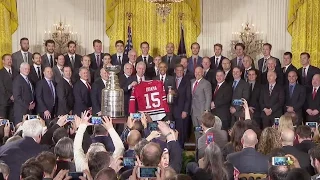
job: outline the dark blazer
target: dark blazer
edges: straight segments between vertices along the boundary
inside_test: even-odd
[[[164,85],[166,93],[167,95],[169,88],[170,85],[173,90],[177,89],[176,88],[176,85],[174,77],[167,74],[166,75],[164,82]],[[160,75],[156,76],[158,77],[153,78],[153,80],[160,80]]]
[[[250,95],[250,87],[248,83],[242,79],[240,79],[237,85],[233,91],[232,96],[232,100],[239,99],[245,98],[248,102]],[[239,117],[241,116],[242,112],[242,107],[240,106],[235,106],[236,111],[237,110],[234,114],[234,116]]]
[[[215,88],[217,83],[216,80],[216,76],[215,78],[216,74],[216,70],[210,68],[206,74],[204,74],[204,78],[210,82],[212,86],[212,90],[213,89]]]
[[[193,61],[192,56],[188,58],[188,64],[187,68],[191,73],[195,73],[194,72],[195,67],[202,66],[202,59],[204,59],[200,56],[198,56],[196,63],[196,65],[194,65],[194,59]]]
[[[214,115],[218,116],[222,121],[222,123],[223,129],[227,129],[229,127],[230,117],[230,106],[232,98],[232,87],[227,82],[223,82],[214,95],[214,93],[216,86],[213,90],[212,101],[214,102],[215,106],[215,107],[212,111]]]
[[[171,76],[173,75],[175,66],[180,63],[181,57],[177,55],[174,54],[171,58],[170,60],[170,64],[168,64],[168,62],[168,56],[166,55],[161,58],[162,62],[163,62],[167,63],[168,65],[168,69],[167,74],[171,75]]]
[[[283,85],[284,81],[284,75],[282,71],[281,70],[277,70],[276,68],[276,73],[277,77],[276,81],[278,83],[276,84]],[[267,71],[261,74],[261,82],[260,80],[261,84],[265,85],[263,84],[268,84],[267,76],[267,72],[269,71]]]
[[[303,67],[299,68],[298,71],[298,80],[299,84],[300,84],[306,87],[306,92],[308,93],[312,91],[312,79],[314,75],[320,73],[320,72],[319,68],[315,67],[311,65],[310,65],[307,72],[307,78],[303,78],[302,73],[303,75]]]
[[[92,107],[91,99],[90,95],[90,91],[84,83],[80,80],[78,80],[74,85],[73,91],[75,99],[74,107],[73,112],[73,114],[80,116],[83,111],[87,110],[91,107]]]
[[[148,78],[152,79],[156,77],[157,76],[156,73],[155,66],[153,65],[149,66],[151,67],[147,67],[145,74],[147,77],[148,75]]]
[[[92,114],[95,115],[99,112],[101,111],[101,95],[102,89],[106,88],[105,87],[105,84],[104,84],[102,79],[101,78],[97,80],[92,84],[91,96],[92,108]]]
[[[48,84],[46,80],[47,79],[43,79],[39,81],[36,86],[36,101],[37,113],[41,114],[42,115],[46,110],[50,111],[52,118],[55,111],[54,107],[57,103],[57,96],[56,89],[54,89],[55,91],[55,97],[54,97]],[[52,81],[54,88],[56,87],[56,83]]]
[[[262,85],[260,97],[259,101],[261,109],[262,110],[265,108],[271,108],[272,110],[272,114],[269,116],[272,116],[272,118],[276,117],[280,117],[283,113],[282,112],[282,108],[284,104],[285,100],[285,98],[284,91],[282,86],[276,83],[270,96],[269,91],[269,84],[263,85]],[[266,115],[263,111],[261,115],[262,117],[266,117]]]
[[[53,80],[55,83],[59,83],[60,80],[64,78],[63,77],[58,67],[59,66],[55,66],[52,68],[53,72]]]
[[[190,80],[195,78],[194,73],[190,72],[188,69],[184,72],[184,76],[186,77]]]
[[[237,60],[238,60],[236,56],[235,58],[231,60],[231,66],[232,68],[237,66],[238,62]],[[255,68],[254,61],[252,61],[252,66],[250,67]],[[242,62],[242,66],[240,67],[243,72],[244,68],[243,63]],[[243,59],[241,60],[243,61]]]
[[[148,57],[146,66],[147,68],[153,66],[153,60],[154,58],[153,57],[149,55]],[[145,61],[144,60],[142,57],[142,55],[141,55],[137,57],[136,61],[137,63],[141,61]]]
[[[111,63],[113,64],[111,65],[120,65],[118,61],[117,53],[116,53],[112,55],[111,59],[112,59]],[[127,55],[123,53],[122,62],[121,66],[123,67],[125,64],[129,62],[128,55]]]
[[[120,88],[124,90],[124,108],[125,114],[127,114],[129,109],[128,110],[129,106],[129,102],[131,94],[131,90],[129,93],[128,86],[125,85],[129,85],[128,83],[130,76],[127,78],[124,74],[120,74],[119,76],[119,80]]]
[[[48,57],[46,52],[45,54],[41,56],[41,61],[42,59],[41,64],[43,67],[42,71],[43,71],[45,67],[50,67],[50,63]],[[53,62],[53,66],[57,64],[56,63],[55,59],[57,59],[58,55],[54,53]]]
[[[250,92],[250,97],[248,103],[249,107],[253,107],[254,108],[254,112],[253,116],[257,118],[258,116],[258,119],[261,115],[261,110],[259,102],[261,89],[261,84],[257,82],[255,82],[253,89],[254,90],[250,89],[250,85],[249,84],[249,89],[251,93]]]
[[[242,151],[229,154],[226,159],[229,162],[242,173],[258,173],[267,174],[268,172],[268,157],[258,152],[253,148],[244,148]]]
[[[36,156],[43,151],[48,150],[43,146],[42,146],[34,141],[32,137],[26,137],[10,143],[4,144],[6,145],[1,146],[0,151],[0,160],[4,161],[9,167],[10,169],[10,173],[9,180],[14,180],[19,179],[21,166],[25,161],[32,157]]]
[[[285,84],[285,98],[286,96],[284,110],[285,113],[287,109],[286,106],[291,106],[293,107],[296,114],[300,117],[302,117],[303,109],[304,104],[306,99],[306,92],[305,87],[299,84],[296,84],[291,97],[290,98],[289,85],[288,83],[286,86]]]
[[[62,115],[69,114],[69,112],[73,110],[74,104],[74,100],[73,87],[64,79],[63,79],[57,84],[56,89],[58,101],[57,115]]]
[[[180,82],[179,86],[176,92],[177,93],[175,98],[174,99],[173,110],[172,110],[174,118],[179,119],[181,119],[181,115],[183,111],[188,113],[189,114],[190,114],[191,102],[192,99],[191,94],[191,83],[189,79],[185,77],[183,77]]]
[[[284,74],[283,79],[284,83],[282,84],[289,84],[288,78],[288,74],[290,71],[294,71],[297,72],[297,68],[291,64],[290,64],[286,70],[285,71],[285,67],[282,68],[283,76]],[[298,76],[298,73],[297,74]]]
[[[79,72],[79,68],[75,69],[74,68],[72,75],[71,80],[72,78],[72,82],[75,83],[80,79]],[[95,70],[94,70],[90,68],[89,70],[90,72],[90,76],[89,80],[91,84],[92,83],[95,81]]]
[[[313,96],[312,93],[314,92],[309,92],[306,97],[305,108],[303,109],[309,109],[313,110],[317,109],[320,112],[320,87],[317,91],[317,92],[314,99],[313,100]],[[315,116],[311,116],[307,113],[306,112],[306,116],[307,120],[305,121],[315,122],[319,122],[320,113],[316,115]]]
[[[13,101],[9,98],[13,95],[13,80],[18,74],[18,73],[13,67],[11,68],[12,74],[11,76],[8,71],[3,67],[0,71],[0,97],[1,95],[0,102],[0,106],[8,106],[13,105]]]
[[[262,58],[258,60],[258,68],[261,73],[262,71],[264,60],[264,58]],[[279,59],[275,57],[271,56],[273,58],[276,60],[276,70],[280,71],[281,69],[281,64]]]
[[[72,66],[71,60],[68,54],[67,54],[64,56],[65,60],[65,66],[68,66],[72,68],[72,70],[78,68],[80,68],[82,66],[81,62],[82,56],[78,54],[73,55],[75,56],[74,60],[74,64]]]
[[[210,58],[211,64],[210,69],[216,69],[214,70],[221,69],[222,71],[222,60],[226,58],[227,57],[221,56],[221,58],[218,66],[216,63],[216,58],[217,57],[213,56],[211,57]]]
[[[35,99],[35,89],[33,86],[33,92],[30,88],[30,87],[26,81],[22,76],[20,73],[19,75],[17,75],[13,82],[13,87],[14,107],[14,119],[16,124],[22,121],[22,116],[28,113],[28,111],[30,103],[34,101]]]
[[[44,77],[43,72],[44,68],[45,67],[41,66],[41,70],[40,74],[41,72],[41,77],[39,78],[36,71],[38,70],[36,69],[35,69],[33,65],[30,65],[30,72],[28,76],[29,81],[34,85],[32,86],[36,86],[37,82],[43,78]]]
[[[307,152],[318,144],[315,143],[311,140],[303,140],[302,142],[294,145],[294,147],[298,149],[298,150],[303,152],[305,153],[309,153]]]
[[[232,71],[232,69],[230,69],[230,70],[226,76],[225,81],[231,85],[232,85],[233,81],[234,81]]]
[[[99,69],[103,66],[103,57],[104,53],[101,52],[99,56],[100,60],[100,66],[99,68],[96,61],[96,57],[95,53],[88,54],[88,56],[90,56],[91,61],[90,68],[94,70]]]

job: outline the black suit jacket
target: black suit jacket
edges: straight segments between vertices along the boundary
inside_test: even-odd
[[[73,114],[80,116],[83,111],[87,110],[91,107],[92,107],[91,99],[90,95],[90,91],[84,83],[80,80],[78,80],[74,85],[73,91],[75,99]]]
[[[127,63],[129,62],[128,56],[127,55],[123,53],[122,62],[123,63],[119,64],[118,57],[117,58],[117,53],[116,53],[112,55],[111,59],[112,59],[111,63],[113,64],[111,65],[121,65],[122,67]]]
[[[264,58],[262,58],[258,60],[258,67],[260,72],[262,72],[263,65],[264,61]],[[273,58],[276,60],[276,70],[280,71],[281,69],[281,64],[279,59],[275,57],[271,56]]]
[[[285,98],[286,96],[284,110],[285,113],[287,109],[286,106],[291,106],[293,107],[296,114],[300,116],[298,117],[302,117],[302,109],[304,105],[306,98],[306,92],[305,87],[299,84],[296,84],[291,97],[290,98],[289,85],[288,83],[286,86],[285,84]]]
[[[54,107],[57,103],[57,96],[56,89],[54,89],[55,91],[55,97],[54,97],[48,84],[46,80],[47,79],[43,79],[39,81],[36,86],[36,101],[37,113],[41,114],[45,111],[47,110],[52,113],[56,112],[55,111]],[[53,84],[56,88],[56,83],[52,81]],[[53,114],[50,115],[53,117]]]
[[[236,87],[233,91],[232,96],[232,100],[239,99],[245,98],[248,102],[250,95],[250,87],[248,83],[242,79],[240,79]],[[234,116],[239,117],[241,116],[242,112],[242,107],[240,106],[235,106],[236,111],[237,110],[234,114]]]
[[[92,114],[94,115],[101,111],[101,95],[102,89],[106,88],[105,87],[105,84],[104,84],[102,79],[101,78],[97,80],[92,84],[91,96],[92,108]]]
[[[318,110],[320,112],[320,87],[317,91],[317,92],[314,99],[313,98],[313,92],[311,92],[307,93],[306,101],[305,105],[305,109]],[[315,116],[311,116],[307,113],[306,112],[307,117],[307,121],[310,121],[319,122],[320,113],[316,115]]]
[[[153,65],[153,57],[149,55],[147,61],[146,67],[149,68],[147,67],[152,67]],[[145,61],[144,60],[142,57],[142,55],[141,55],[139,56],[138,56],[136,61],[137,63],[141,61]]]
[[[100,65],[99,68],[96,61],[96,57],[95,53],[92,53],[87,56],[90,56],[91,61],[90,68],[94,70],[99,69],[103,66],[103,57],[104,53],[101,52],[99,56],[100,61]]]
[[[3,67],[0,71],[0,97],[1,95],[0,101],[0,105],[3,106],[9,106],[13,104],[13,102],[10,98],[13,94],[13,89],[12,89],[13,84],[13,80],[18,74],[18,72],[13,68],[11,68],[12,74],[11,76],[8,71]]]
[[[43,151],[47,150],[47,149],[34,141],[32,137],[26,137],[10,143],[4,144],[6,145],[1,146],[0,151],[0,160],[4,161],[9,167],[10,169],[10,173],[9,180],[15,180],[19,179],[21,166],[25,161],[32,157],[36,156]]]
[[[276,72],[277,78],[276,80],[277,84],[282,85],[283,85],[284,81],[283,77],[284,78],[283,72],[281,70],[277,70],[276,68]],[[268,84],[267,76],[267,72],[269,71],[267,71],[261,74],[261,84],[266,85],[264,84]]]
[[[79,68],[76,69],[75,70],[74,68],[73,73],[71,78],[73,83],[75,83],[80,79],[79,72]],[[94,70],[90,68],[89,70],[90,72],[90,79],[89,77],[90,81],[89,79],[90,83],[91,83],[95,81],[95,70]]]
[[[74,104],[74,100],[73,87],[64,79],[63,79],[57,84],[56,89],[58,101],[57,115],[62,115],[69,114],[69,112],[73,110]]]
[[[65,66],[68,66],[72,68],[72,70],[78,68],[80,68],[82,66],[81,62],[82,56],[78,54],[75,54],[74,64],[72,66],[71,60],[68,54],[67,54],[64,56],[65,60]]]
[[[318,145],[311,140],[303,140],[301,143],[297,144],[294,145],[294,147],[300,151],[305,152],[303,153],[308,153],[309,150]]]
[[[119,76],[119,80],[120,88],[124,90],[124,108],[125,114],[128,114],[129,108],[128,110],[129,106],[129,102],[131,94],[131,90],[129,93],[128,86],[125,86],[128,84],[129,78],[131,79],[129,75],[128,79],[124,74],[120,74]]]
[[[261,110],[259,102],[260,97],[261,87],[262,87],[260,83],[256,82],[255,83],[253,89],[253,90],[249,88],[249,89],[251,93],[250,92],[250,97],[248,103],[249,107],[253,107],[254,108],[254,112],[253,116],[256,117],[256,118],[261,116]]]
[[[284,104],[285,100],[285,98],[284,91],[282,86],[278,84],[276,84],[273,88],[271,95],[269,93],[269,84],[265,84],[267,85],[263,85],[261,89],[260,99],[259,101],[261,109],[262,110],[265,108],[271,108],[272,110],[272,114],[270,115],[273,119],[275,117],[279,117],[283,114],[282,112],[282,108]],[[266,115],[263,111],[261,115],[262,117],[266,117]]]
[[[226,58],[227,57],[221,56],[221,58],[218,66],[216,63],[216,59],[215,61],[216,57],[215,56],[211,56],[213,57],[210,57],[211,64],[210,69],[215,69],[215,70],[219,69],[222,70],[222,60]]]
[[[284,83],[282,84],[289,84],[288,78],[288,74],[290,71],[294,71],[297,72],[297,68],[291,64],[290,64],[286,70],[285,71],[285,67],[282,68],[283,75],[283,79]],[[298,73],[297,74],[298,76]]]
[[[298,80],[299,84],[300,84],[306,87],[306,91],[307,93],[312,91],[312,79],[314,75],[320,73],[320,70],[318,68],[311,65],[310,65],[307,72],[307,78],[303,78],[302,76],[303,72],[303,68],[302,67],[298,69]]]
[[[30,72],[28,76],[29,81],[34,85],[32,86],[36,86],[37,82],[40,80],[44,77],[43,72],[44,68],[45,67],[41,66],[41,77],[39,78],[37,74],[36,70],[33,65],[30,65]]]
[[[216,70],[210,68],[206,74],[204,74],[204,78],[210,82],[212,86],[212,90],[213,89],[215,88],[217,83],[216,80],[216,76],[215,78],[216,74]]]
[[[168,59],[167,55],[163,56],[161,59],[161,61],[167,63],[168,67],[168,69],[167,74],[173,76],[175,66],[180,63],[181,57],[177,55],[174,54],[171,58],[170,60],[170,64],[168,64]]]
[[[148,66],[145,73],[147,77],[148,75],[148,78],[152,79],[156,77],[157,76],[156,73],[155,67],[153,63],[149,68]]]
[[[232,85],[232,84],[234,80],[232,73],[232,70],[230,70],[226,76],[225,81],[231,85]]]
[[[173,76],[170,76],[167,74],[164,81],[164,85],[166,93],[167,95],[169,88],[170,85],[172,89],[172,90],[176,90],[176,85],[175,80]],[[153,80],[160,80],[160,75],[156,76],[158,77],[153,78]]]
[[[181,119],[181,114],[183,111],[188,113],[189,114],[190,114],[191,102],[192,99],[191,94],[191,84],[190,80],[186,77],[183,77],[180,82],[178,89],[176,91],[177,93],[175,98],[174,99],[173,110],[172,110],[174,118],[179,119]]]
[[[221,118],[222,121],[224,122],[230,121],[230,110],[229,110],[232,98],[232,88],[230,84],[226,82],[224,82],[215,93],[215,95],[213,91],[213,97],[212,101],[214,102],[215,106],[216,107],[212,110],[213,114]],[[213,90],[214,92],[215,90],[216,86]],[[224,127],[225,130],[228,127]]]

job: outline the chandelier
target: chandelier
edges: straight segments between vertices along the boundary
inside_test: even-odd
[[[260,32],[255,30],[255,25],[253,24],[249,24],[248,22],[242,24],[242,31],[240,32],[232,32],[231,49],[230,53],[231,57],[235,57],[236,56],[234,46],[238,43],[243,43],[245,46],[245,54],[251,57],[253,60],[257,58],[255,57],[260,54],[262,52],[263,44],[263,32]]]
[[[155,3],[156,5],[156,10],[157,14],[158,14],[162,17],[162,21],[165,22],[167,16],[170,14],[171,10],[171,4],[174,3],[178,3],[184,1],[182,0],[145,0],[148,2]]]

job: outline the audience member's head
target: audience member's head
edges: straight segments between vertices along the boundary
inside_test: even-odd
[[[131,130],[128,135],[127,138],[127,142],[130,149],[133,149],[136,144],[141,140],[141,135],[139,131],[135,130]]]
[[[282,146],[293,146],[294,138],[295,140],[295,135],[293,130],[286,128],[288,129],[283,129],[281,133]]]
[[[222,126],[222,122],[220,118],[217,116],[214,117],[215,121],[213,128],[217,130],[221,130]]]
[[[268,127],[264,129],[261,134],[258,146],[258,151],[265,155],[269,154],[271,151],[272,150],[276,148],[280,148],[281,147],[280,134],[277,130],[271,127]]]
[[[289,171],[285,180],[310,180],[311,178],[311,177],[307,171],[301,168],[295,168],[293,169],[292,169]]]
[[[64,137],[68,137],[68,133],[66,129],[62,127],[58,128],[54,131],[52,139],[54,144],[55,144],[61,139]]]
[[[94,128],[93,132],[95,136],[107,136],[108,135],[108,131],[101,125],[100,124],[96,124],[95,126],[94,124]]]
[[[279,120],[279,124],[278,129],[279,132],[282,132],[283,129],[288,129],[286,128],[293,130],[294,130],[292,119],[292,117],[287,115],[282,115]]]
[[[44,171],[42,165],[38,162],[34,160],[32,160],[25,162],[21,167],[21,171],[20,177],[21,179],[25,179],[30,176],[32,176],[38,180],[42,180],[44,176]]]
[[[71,161],[73,158],[73,143],[72,139],[68,138],[69,137],[65,137],[61,139],[57,142],[57,143],[54,148],[54,152],[58,159],[59,160],[66,160]]]
[[[170,167],[167,167],[163,169],[165,171],[164,175],[164,177],[165,175],[164,180],[171,180],[175,179],[175,177],[177,174],[175,170]]]
[[[165,168],[169,166],[169,154],[168,149],[165,148],[165,149],[162,154],[160,163],[161,167]]]
[[[292,117],[291,118],[293,125],[297,125],[295,126],[301,125],[301,122],[298,117],[296,113],[294,112],[287,112],[283,115],[286,116]]]
[[[310,127],[305,125],[301,125],[297,127],[295,132],[296,132],[299,143],[300,143],[305,140],[311,140],[312,132]]]
[[[313,147],[313,148],[309,150],[310,160],[311,158],[311,164],[318,174],[319,172],[320,174],[320,147],[319,145],[315,147]]]
[[[10,172],[10,169],[8,165],[3,162],[1,162],[0,165],[0,174],[1,172],[5,180],[6,179],[7,180],[9,176]]]
[[[145,139],[143,139],[141,140],[136,144],[134,148],[134,153],[135,151],[136,157],[138,162],[142,162],[140,160],[140,155],[143,148],[143,147],[149,143],[150,142]]]
[[[97,180],[117,180],[117,175],[115,171],[116,170],[111,169],[113,168],[108,167],[106,168],[105,168],[99,171],[96,175],[94,179]]]
[[[53,178],[56,170],[57,169],[56,162],[56,157],[53,153],[44,151],[45,152],[40,153],[36,158],[36,161],[40,163],[42,165],[44,172],[44,177],[47,178]]]
[[[141,136],[143,137],[144,133],[142,132],[144,132],[144,128],[141,121],[134,121],[133,125],[131,129],[131,130],[135,130],[139,131]]]
[[[107,152],[106,148],[105,148],[104,144],[100,143],[92,143],[89,148],[87,152],[87,158],[93,154],[97,152]]]
[[[231,131],[230,140],[233,145],[234,151],[237,152],[242,150],[242,146],[241,139],[244,133],[248,128],[248,126],[246,122],[244,121],[236,121],[236,122],[232,128]]]
[[[203,130],[205,130],[213,127],[215,122],[215,116],[211,113],[204,113],[201,118],[202,126]]]
[[[191,180],[193,179],[189,176],[185,174],[179,174],[175,176],[174,180]]]
[[[22,131],[22,137],[24,138],[28,137],[32,138],[38,143],[40,143],[42,135],[42,132],[43,128],[40,121],[37,119],[32,119],[27,121],[26,120],[23,124]]]
[[[270,180],[285,180],[287,175],[289,171],[289,167],[287,166],[271,166],[268,171],[269,179]]]
[[[158,165],[160,162],[162,154],[162,151],[159,145],[159,144],[151,142],[150,142],[143,147],[140,155],[140,159],[143,165],[146,166],[158,166]]]
[[[89,156],[88,160],[88,164],[90,172],[93,178],[94,177],[95,177],[99,171],[105,168],[108,168],[110,164],[111,158],[110,160],[110,156],[108,152],[97,152]]]
[[[255,148],[255,147],[258,142],[257,135],[252,129],[249,129],[245,131],[241,140],[242,144],[243,144],[243,148]]]

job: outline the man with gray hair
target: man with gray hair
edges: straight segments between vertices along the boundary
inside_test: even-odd
[[[267,84],[268,82],[267,77],[267,73],[271,71],[276,73],[277,77],[277,81],[276,79],[277,84],[283,85],[284,82],[283,77],[284,76],[282,71],[278,68],[276,67],[277,63],[275,58],[271,57],[267,60],[267,70],[261,74],[261,84]]]
[[[40,143],[42,137],[42,133],[43,129],[41,122],[37,119],[32,119],[24,122],[22,126],[22,139],[3,145],[0,149],[0,160],[4,161],[9,167],[11,172],[10,178],[8,179],[16,180],[14,179],[19,179],[20,169],[22,164],[28,159],[32,157],[36,156],[41,152],[47,150],[47,149],[41,146]]]
[[[22,121],[22,116],[26,114],[32,114],[35,107],[35,89],[30,81],[29,82],[28,76],[30,72],[30,66],[28,63],[24,62],[20,64],[20,74],[14,79],[13,84],[13,88],[14,108],[14,123],[16,124]]]

